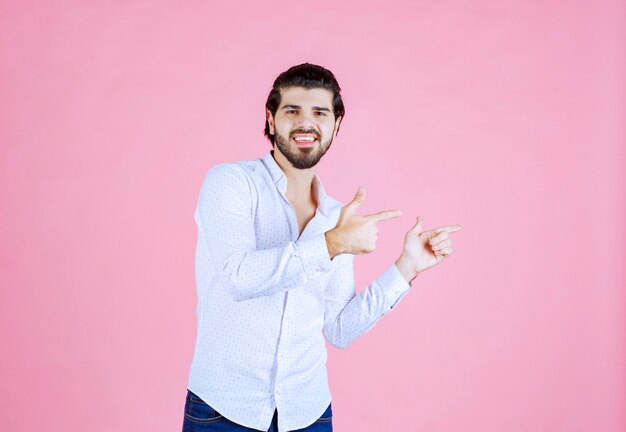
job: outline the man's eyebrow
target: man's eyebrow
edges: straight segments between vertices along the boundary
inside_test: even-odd
[[[325,107],[320,107],[314,106],[311,108],[315,111],[323,111],[330,112],[330,110],[329,109]],[[301,109],[301,106],[295,105],[285,105],[285,106],[280,109]]]

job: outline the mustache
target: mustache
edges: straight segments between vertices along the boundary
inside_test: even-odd
[[[307,131],[303,130],[299,130],[297,131],[293,131],[291,135],[292,137],[297,134],[309,134],[313,135],[317,138],[319,138],[319,134],[316,131],[312,130]]]

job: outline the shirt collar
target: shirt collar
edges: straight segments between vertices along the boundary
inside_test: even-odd
[[[274,182],[281,193],[286,193],[287,185],[287,179],[283,171],[273,157],[273,150],[269,150],[263,158],[263,162],[270,174]],[[323,214],[328,215],[327,210],[327,196],[321,181],[316,173],[313,179],[313,190],[315,194],[319,209]]]

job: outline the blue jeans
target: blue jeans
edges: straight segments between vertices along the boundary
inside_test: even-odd
[[[202,431],[229,432],[252,432],[257,430],[240,425],[227,419],[214,409],[207,404],[199,397],[188,389],[184,411],[183,432],[198,432]],[[319,419],[312,424],[304,428],[296,430],[298,432],[332,432],[332,414],[331,403]],[[278,432],[277,421],[277,410],[275,410],[270,427],[267,432]]]

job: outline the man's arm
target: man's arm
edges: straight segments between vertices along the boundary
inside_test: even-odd
[[[269,295],[295,288],[332,269],[330,258],[324,234],[295,242],[291,241],[283,246],[259,250],[257,248],[252,209],[252,194],[245,175],[241,167],[228,163],[221,163],[210,169],[203,182],[200,192],[195,217],[202,240],[206,242],[211,260],[220,276],[228,291],[237,302],[264,295]]]
[[[406,280],[395,263],[390,266],[382,275],[375,280],[363,291],[356,295],[355,290],[353,262],[354,254],[340,254],[333,259],[338,265],[330,279],[325,291],[325,311],[323,333],[326,339],[337,348],[345,348],[359,336],[370,330],[382,316],[389,312],[412,288],[412,284]]]
[[[423,231],[423,221],[418,215],[416,224],[407,232],[401,256],[379,277],[362,292],[356,295],[354,290],[353,255],[344,251],[349,250],[351,234],[346,235],[346,227],[350,227],[352,221],[340,223],[336,228],[326,233],[331,256],[340,264],[331,277],[325,292],[325,314],[323,332],[326,339],[338,348],[344,348],[359,336],[374,327],[379,318],[391,310],[411,289],[413,280],[423,271],[434,266],[452,253],[451,240],[447,234],[461,230],[461,225],[444,226],[433,230]],[[349,211],[349,218],[354,218],[353,212]]]

